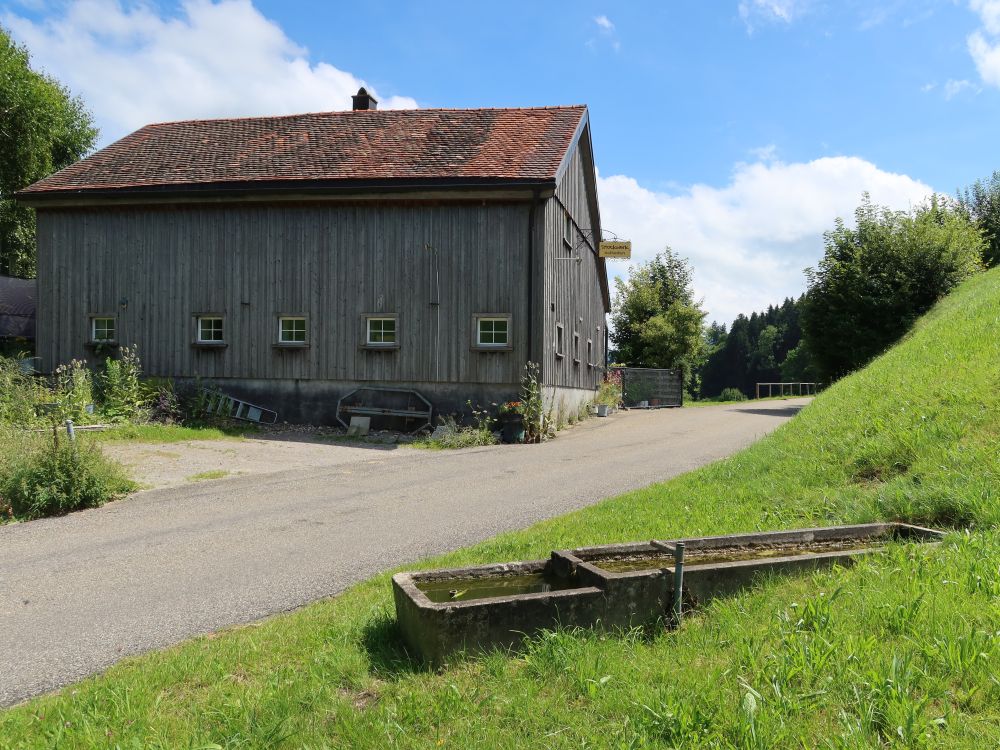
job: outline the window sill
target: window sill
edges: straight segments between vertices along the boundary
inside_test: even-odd
[[[474,345],[471,347],[472,351],[485,353],[494,352],[509,352],[513,350],[513,345],[499,345],[495,346],[483,345]]]
[[[562,359],[566,356],[565,355],[564,353],[557,352],[556,351],[555,356],[557,359]]]
[[[228,345],[226,342],[205,342],[197,341],[190,344],[193,348],[213,350],[225,349]]]
[[[91,349],[109,348],[114,349],[121,347],[117,341],[109,340],[96,341],[92,340],[85,342],[84,347]]]
[[[581,364],[581,360],[577,358],[574,358],[573,361],[574,365],[578,365],[577,366]]]
[[[370,343],[362,343],[359,348],[369,351],[394,351],[399,349],[401,346],[397,343],[390,344]]]
[[[310,348],[310,344],[307,342],[275,342],[271,346],[276,349],[291,350],[301,350]]]

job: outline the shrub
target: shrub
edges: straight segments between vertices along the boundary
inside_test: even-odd
[[[0,356],[0,424],[23,425],[31,424],[36,421],[34,406],[39,400],[40,389],[35,383],[32,377],[23,373],[17,360]]]
[[[526,443],[539,443],[547,431],[546,416],[539,377],[539,364],[529,361],[525,366],[521,382],[521,401]]]
[[[72,511],[99,506],[131,491],[135,486],[120,466],[107,460],[94,445],[74,443],[54,439],[46,444],[37,445],[10,459],[0,479],[0,505],[10,517],[25,520],[64,514]]]
[[[55,372],[55,398],[59,405],[59,416],[63,419],[70,419],[82,423],[90,419],[91,413],[88,408],[94,401],[92,376],[84,361],[73,359],[69,364],[60,365]]]
[[[183,412],[180,398],[174,388],[173,382],[168,379],[150,379],[141,383],[142,393],[142,401],[148,411],[147,415],[150,421],[163,424],[180,424],[183,420]]]
[[[111,422],[133,421],[144,415],[144,399],[140,383],[141,363],[134,348],[123,347],[118,358],[106,358],[104,368],[98,379],[102,405],[101,409],[103,416]]]
[[[719,401],[745,401],[748,399],[743,392],[736,388],[728,387],[723,389],[718,398]]]
[[[622,391],[620,383],[620,373],[616,373],[618,377],[617,381],[611,379],[611,375],[600,385],[596,396],[593,403],[614,407],[620,404],[622,396]]]
[[[452,415],[439,418],[443,429],[435,431],[436,437],[431,437],[422,442],[424,446],[434,448],[450,449],[494,445],[497,441],[492,432],[492,420],[486,411],[473,409],[474,424],[470,426],[460,426]]]

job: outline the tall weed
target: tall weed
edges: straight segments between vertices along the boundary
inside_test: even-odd
[[[134,489],[134,483],[128,479],[121,467],[107,459],[93,444],[71,442],[67,439],[60,440],[55,431],[51,439],[35,441],[33,445],[22,445],[27,449],[15,456],[7,456],[4,466],[0,466],[0,512],[10,518],[25,520],[64,514],[72,511],[100,506]]]

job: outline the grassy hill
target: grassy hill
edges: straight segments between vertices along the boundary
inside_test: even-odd
[[[866,368],[828,389],[791,422],[744,452],[710,467],[433,561],[436,566],[529,558],[580,544],[895,518],[960,528],[935,550],[901,545],[854,567],[771,581],[690,617],[678,632],[638,632],[617,636],[558,632],[536,639],[522,655],[478,657],[436,674],[411,663],[396,645],[387,575],[304,610],[126,662],[76,687],[0,714],[0,747],[492,747],[590,747],[851,748],[887,746],[961,748],[1000,747],[1000,533],[1000,273],[1000,268],[970,280],[923,319],[903,342]]]

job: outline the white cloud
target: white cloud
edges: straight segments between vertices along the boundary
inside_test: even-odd
[[[970,0],[970,9],[980,15],[984,28],[989,34],[996,35],[1000,35],[1000,0]]]
[[[768,144],[768,145],[750,149],[749,153],[757,162],[771,162],[777,160],[777,146],[774,144]]]
[[[749,33],[753,33],[758,23],[766,23],[781,22],[786,24],[790,23],[805,10],[807,0],[740,0],[738,7],[738,12]]]
[[[976,86],[970,81],[964,79],[960,80],[949,79],[944,86],[944,99],[950,100],[966,91],[975,90]]]
[[[325,62],[311,62],[307,51],[289,38],[278,24],[264,16],[249,0],[184,0],[176,16],[161,13],[155,5],[137,3],[123,6],[118,0],[71,0],[59,15],[37,22],[8,12],[2,22],[31,50],[34,63],[67,84],[73,92],[81,95],[98,119],[104,144],[147,123],[175,119],[276,114],[347,109],[362,80]],[[381,108],[412,108],[417,102],[407,97],[388,97],[379,101]]]
[[[1000,0],[971,0],[970,9],[979,15],[982,27],[970,35],[967,40],[968,48],[983,82],[989,85],[1000,87]]]
[[[653,192],[627,176],[601,177],[599,187],[603,225],[633,243],[633,261],[647,260],[668,245],[693,262],[697,294],[703,296],[710,318],[729,323],[738,314],[763,309],[787,296],[797,295],[805,289],[803,270],[820,260],[823,250],[823,232],[832,229],[837,216],[850,220],[863,192],[868,191],[875,202],[903,210],[919,203],[933,191],[929,186],[904,175],[887,172],[860,157],[825,157],[807,163],[759,162],[736,165],[729,184],[722,187],[695,184],[676,194]],[[623,275],[627,266],[614,262],[608,266],[612,274]]]
[[[598,29],[600,35],[609,41],[612,48],[617,52],[620,50],[620,42],[617,35],[615,24],[605,15],[599,15],[593,19]],[[586,42],[586,46],[592,50],[596,49],[597,40],[592,38]]]

